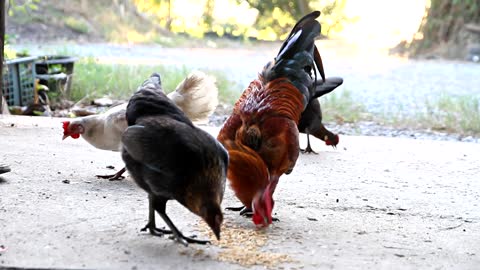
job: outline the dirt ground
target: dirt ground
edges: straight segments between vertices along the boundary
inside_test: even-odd
[[[62,141],[61,119],[0,116],[0,163],[9,163],[12,171],[0,176],[0,266],[84,269],[244,269],[254,262],[259,263],[251,269],[440,269],[478,269],[480,265],[480,144],[378,137],[359,137],[343,136],[337,149],[328,148],[319,141],[314,139],[313,147],[319,154],[301,155],[292,174],[282,177],[275,196],[275,216],[281,220],[266,230],[257,231],[250,220],[240,217],[236,213],[226,211],[222,240],[206,246],[191,245],[186,248],[166,237],[154,237],[140,231],[147,219],[147,195],[136,186],[129,177],[122,181],[111,182],[95,178],[94,174],[114,172],[108,166],[123,167],[119,153],[97,150],[81,139]],[[186,235],[197,234],[199,238],[208,238],[203,221],[174,202],[169,202],[167,211],[175,223]],[[235,206],[239,204],[228,187],[223,206]],[[219,129],[210,127],[206,130],[216,134]],[[305,146],[305,136],[300,143]]]

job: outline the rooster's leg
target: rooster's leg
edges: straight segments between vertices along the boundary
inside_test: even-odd
[[[239,214],[242,216],[249,217],[251,217],[253,215],[253,211],[250,209],[245,207],[242,211],[241,210]]]
[[[228,207],[224,209],[231,211],[236,211],[236,212],[240,211],[240,213],[239,213],[241,216],[250,217],[253,213],[251,209],[244,206],[240,206],[242,207]]]
[[[153,200],[151,196],[149,194],[149,217],[148,222],[145,226],[145,227],[141,229],[141,231],[145,231],[148,229],[150,233],[151,234],[157,236],[162,236],[165,234],[169,234],[173,233],[169,230],[156,228],[155,216],[155,212],[153,204]]]
[[[165,199],[158,199],[156,198],[151,200],[153,204],[154,209],[158,212],[163,219],[171,230],[172,234],[173,232],[173,237],[179,242],[188,247],[188,243],[205,244],[211,243],[209,242],[211,241],[194,239],[193,237],[187,237],[182,234],[176,227],[167,215],[166,212],[166,206],[167,200]]]
[[[96,177],[104,179],[109,179],[111,181],[119,180],[123,180],[125,177],[121,175],[126,171],[126,168],[124,167],[116,173],[112,175],[96,175]]]
[[[249,218],[253,217],[253,213],[252,211],[248,209],[245,209],[239,214],[244,217]],[[278,218],[272,217],[272,221],[275,222],[279,222],[280,220]]]
[[[310,135],[308,129],[306,130],[307,138],[307,146],[304,150],[302,149],[299,150],[303,153],[312,153],[317,154],[311,147],[310,143],[309,136]]]
[[[236,212],[244,210],[245,206],[242,206],[238,207],[229,207],[225,208],[225,210],[234,211]]]

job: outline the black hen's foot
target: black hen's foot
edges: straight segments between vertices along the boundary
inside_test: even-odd
[[[172,232],[173,231],[162,228],[156,228],[154,224],[148,223],[140,230],[143,232],[147,231],[147,229],[150,233],[151,234],[157,236],[162,236],[165,234],[172,234]]]
[[[200,244],[204,245],[206,244],[210,244],[211,242],[207,240],[202,240],[196,239],[195,240],[196,236],[188,237],[181,235],[177,236],[173,235],[168,238],[175,240],[180,243],[186,246],[188,246],[188,244]]]
[[[313,150],[310,146],[309,144],[305,149],[301,149],[299,150],[303,153],[310,154],[308,153],[319,154]]]

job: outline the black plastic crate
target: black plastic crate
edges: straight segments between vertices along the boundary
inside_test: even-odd
[[[35,61],[38,57],[24,57],[5,61],[4,67],[3,88],[3,94],[9,106],[25,106],[34,102],[35,73]]]

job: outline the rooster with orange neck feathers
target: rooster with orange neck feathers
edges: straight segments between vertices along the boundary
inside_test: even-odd
[[[296,24],[274,60],[267,64],[256,80],[252,81],[235,104],[232,115],[228,118],[218,135],[218,139],[225,147],[229,153],[230,160],[227,177],[234,192],[243,205],[243,213],[253,211],[252,220],[258,226],[265,227],[272,223],[272,210],[274,205],[273,194],[281,175],[290,173],[293,169],[299,154],[299,137],[298,124],[303,112],[311,100],[319,97],[331,91],[336,87],[326,87],[322,61],[314,42],[315,38],[319,36],[321,27],[316,18],[321,14],[318,10],[305,16]],[[317,68],[322,78],[322,82],[317,84]]]

